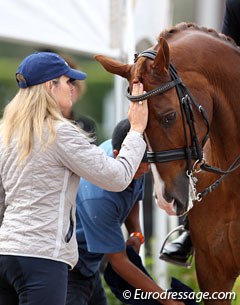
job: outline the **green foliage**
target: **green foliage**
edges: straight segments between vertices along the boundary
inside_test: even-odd
[[[238,277],[237,282],[236,280],[235,284],[233,288],[233,291],[236,292],[236,298],[233,302],[232,300],[232,305],[239,305],[240,303],[240,277]]]
[[[168,274],[179,279],[184,283],[190,287],[196,292],[200,291],[199,287],[197,283],[197,280],[195,268],[195,263],[193,259],[193,263],[191,268],[189,269],[182,267],[169,264],[168,269]],[[238,278],[233,288],[233,292],[236,292],[236,299],[232,301],[232,305],[239,305],[240,291],[240,278]],[[204,305],[203,301],[198,303],[200,305]]]
[[[176,266],[172,264],[168,264],[168,272],[169,276],[178,278],[179,279],[184,283],[190,287],[195,291],[199,291],[199,287],[197,283],[197,281],[195,269],[195,262],[193,258],[193,262],[191,267],[189,268],[182,267],[180,266]]]

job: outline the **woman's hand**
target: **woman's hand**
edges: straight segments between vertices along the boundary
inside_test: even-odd
[[[128,112],[128,118],[131,125],[130,131],[131,130],[133,130],[138,132],[143,133],[147,125],[148,117],[148,109],[147,100],[143,100],[145,101],[137,102],[130,102],[130,104]],[[135,83],[137,84],[133,84],[132,93],[133,97],[134,96],[142,95],[144,93],[143,88],[143,84],[141,83]]]

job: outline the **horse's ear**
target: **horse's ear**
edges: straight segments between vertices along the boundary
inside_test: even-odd
[[[169,47],[167,42],[165,39],[161,37],[159,43],[159,48],[156,56],[152,65],[152,68],[158,72],[162,73],[163,72],[168,70],[169,68]]]
[[[101,63],[102,66],[109,72],[113,74],[116,74],[123,77],[124,78],[129,79],[130,77],[130,73],[131,65],[129,64],[123,64],[120,62],[111,58],[101,55],[96,55],[94,58]]]

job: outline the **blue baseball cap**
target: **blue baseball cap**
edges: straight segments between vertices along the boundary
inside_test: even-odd
[[[25,88],[46,82],[47,81],[57,78],[63,75],[65,75],[75,80],[84,80],[88,75],[85,73],[71,68],[65,60],[57,54],[52,52],[35,52],[24,59],[19,66],[16,73],[16,78],[19,88]]]

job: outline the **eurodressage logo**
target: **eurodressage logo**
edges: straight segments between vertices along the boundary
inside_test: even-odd
[[[199,303],[204,300],[236,300],[236,292],[214,292],[211,294],[208,292],[175,292],[166,290],[161,293],[157,292],[145,292],[140,289],[135,289],[134,295],[133,296],[134,300],[167,300],[171,299],[180,301],[183,300],[194,300],[198,303]],[[132,294],[130,290],[127,290],[123,291],[123,296],[125,300],[128,300],[132,298]]]

